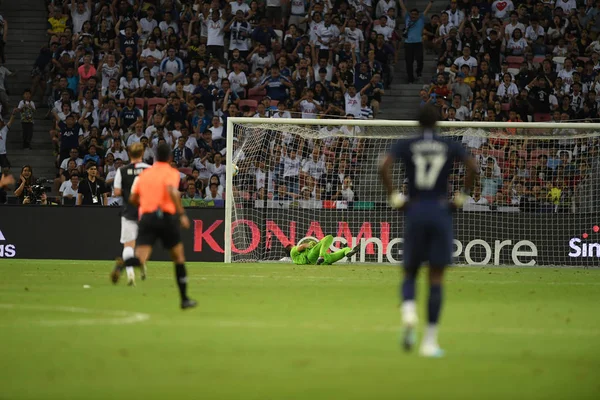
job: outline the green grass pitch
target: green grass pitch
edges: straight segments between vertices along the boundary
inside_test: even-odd
[[[312,399],[600,399],[600,270],[536,268],[452,268],[448,275],[439,341],[448,354],[445,359],[431,360],[402,352],[398,344],[398,269],[390,266],[347,265],[328,267],[300,267],[287,264],[189,264],[189,291],[199,303],[198,309],[180,312],[172,267],[166,263],[150,263],[148,280],[131,289],[122,282],[114,287],[107,278],[113,263],[99,262],[1,260],[0,267],[0,399]],[[427,288],[421,278],[418,294],[423,321]]]

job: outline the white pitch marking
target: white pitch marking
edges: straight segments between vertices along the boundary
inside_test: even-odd
[[[13,304],[0,304],[0,309],[15,309],[73,313],[74,314],[103,314],[108,317],[91,318],[67,320],[37,320],[31,319],[29,323],[44,326],[79,326],[102,325],[123,325],[137,323],[146,321],[150,319],[150,314],[117,310],[97,310],[86,308],[59,306],[25,305]],[[4,324],[5,327],[11,324]]]
[[[399,331],[399,327],[390,325],[384,326],[351,326],[337,325],[325,323],[315,323],[309,322],[305,323],[293,324],[244,320],[199,320],[163,321],[154,320],[149,324],[160,325],[166,325],[181,324],[186,326],[224,328],[277,329],[305,329],[319,331],[326,331],[375,332],[382,333]],[[593,337],[600,336],[600,330],[572,329],[514,328],[506,327],[508,328],[462,328],[444,327],[442,331],[457,334],[486,334],[509,335],[540,336],[538,335],[565,336],[580,336]]]

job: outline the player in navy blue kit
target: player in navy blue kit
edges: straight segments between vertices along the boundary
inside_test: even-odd
[[[418,322],[415,299],[415,286],[417,274],[422,263],[428,262],[430,290],[428,304],[428,325],[420,349],[420,354],[429,357],[440,357],[444,354],[437,342],[437,328],[442,302],[442,284],[445,267],[451,264],[453,247],[452,210],[462,206],[472,187],[477,170],[476,162],[459,143],[438,136],[434,130],[438,117],[438,111],[432,106],[425,106],[420,110],[419,121],[423,131],[418,137],[397,141],[381,163],[380,172],[381,178],[389,196],[389,201],[392,208],[405,210],[404,255],[404,280],[401,286],[402,305],[401,309],[403,328],[403,344],[406,350],[411,350],[416,341],[415,329]],[[466,166],[465,187],[452,201],[448,201],[448,182],[455,160],[462,161]],[[408,198],[395,189],[392,180],[391,169],[394,163],[399,160],[404,164],[409,187]]]

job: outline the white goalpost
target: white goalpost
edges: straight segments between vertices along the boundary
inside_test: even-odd
[[[404,218],[402,213],[391,209],[377,174],[378,160],[396,140],[413,136],[420,132],[416,121],[323,119],[228,118],[227,123],[227,168],[225,214],[225,263],[277,261],[285,257],[284,247],[308,236],[318,238],[330,234],[335,237],[333,247],[360,245],[360,251],[352,262],[400,263],[402,259]],[[454,256],[457,264],[474,265],[539,265],[600,266],[600,167],[600,123],[543,123],[439,122],[439,134],[461,143],[477,158],[480,168],[473,193],[464,207],[454,213]],[[448,183],[449,198],[463,186],[464,168],[457,162]],[[399,189],[406,189],[404,172],[400,164],[394,168],[394,182]],[[237,165],[238,174],[233,177],[231,165]]]

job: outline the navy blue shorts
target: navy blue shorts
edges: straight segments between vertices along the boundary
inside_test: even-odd
[[[405,215],[404,252],[404,267],[409,270],[416,270],[426,261],[431,267],[441,268],[452,264],[453,242],[452,213],[449,206],[438,201],[419,201],[409,205]]]

